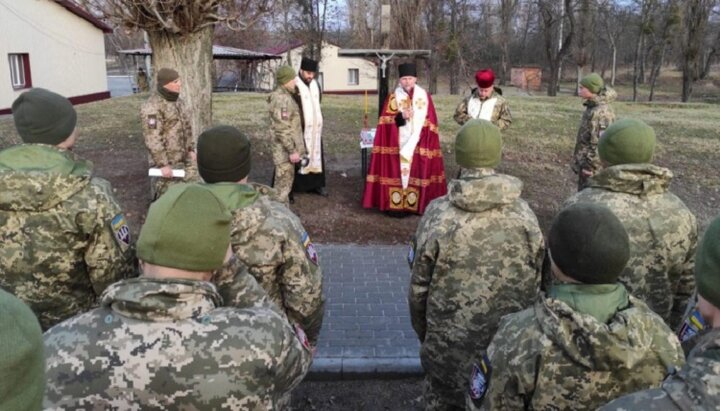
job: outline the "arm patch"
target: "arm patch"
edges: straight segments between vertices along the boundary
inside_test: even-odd
[[[116,242],[123,252],[124,252],[129,248],[131,240],[130,231],[125,219],[122,214],[117,214],[110,222],[111,229]]]

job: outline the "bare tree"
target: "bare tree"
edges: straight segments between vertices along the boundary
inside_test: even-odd
[[[633,72],[633,101],[637,101],[637,91],[638,85],[642,83],[641,74],[642,71],[641,66],[643,58],[643,50],[644,38],[652,29],[650,16],[652,11],[656,6],[658,0],[638,0],[639,14],[640,20],[638,26],[638,33],[635,45]]]
[[[273,5],[267,0],[82,0],[86,7],[110,21],[129,30],[146,30],[153,51],[153,67],[157,69],[163,67],[171,67],[178,71],[183,81],[183,97],[188,103],[191,123],[195,137],[212,124],[212,45],[214,29],[217,24],[224,24],[236,30],[242,30],[254,24]]]
[[[588,63],[590,59],[590,53],[588,49],[592,48],[595,17],[596,5],[594,0],[579,0],[579,7],[577,12],[578,16],[578,24],[577,37],[573,54],[576,65],[576,95],[578,89],[580,80],[583,74],[583,69]]]
[[[654,92],[657,79],[659,77],[660,71],[665,61],[666,54],[681,20],[681,15],[679,5],[677,0],[667,0],[657,12],[657,18],[660,23],[653,25],[660,30],[653,30],[650,37],[652,41],[652,45],[648,53],[650,55],[652,64],[650,74],[650,91],[648,101],[652,101],[654,97]]]
[[[701,70],[701,63],[700,58],[706,30],[710,13],[715,5],[715,0],[686,0],[684,3],[684,10],[683,23],[684,29],[682,45],[683,52],[682,57],[682,67],[683,75],[682,94],[681,98],[683,102],[689,101],[691,97],[693,89],[693,83],[699,78]]]
[[[445,53],[447,46],[447,22],[445,18],[445,0],[438,0],[429,2],[424,14],[425,23],[427,28],[427,34],[426,43],[432,52],[430,57],[427,62],[429,66],[429,76],[428,89],[432,95],[437,93],[437,81],[440,68],[440,59]]]
[[[552,0],[537,0],[538,8],[540,15],[544,41],[544,46],[547,60],[550,67],[550,77],[548,85],[548,96],[556,96],[559,82],[560,67],[563,59],[569,54],[575,31],[575,20],[573,8],[574,4],[573,0],[562,0],[560,3]],[[563,20],[567,22],[567,29],[560,33],[560,25]]]
[[[500,24],[500,45],[502,50],[500,68],[500,84],[504,85],[508,80],[510,73],[510,58],[509,45],[511,41],[513,33],[512,26],[513,17],[516,12],[518,4],[518,0],[500,0],[499,10]]]

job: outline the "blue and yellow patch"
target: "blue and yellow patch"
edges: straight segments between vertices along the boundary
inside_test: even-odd
[[[492,369],[490,362],[487,356],[483,353],[480,363],[473,364],[472,374],[471,375],[469,391],[470,398],[474,401],[481,401],[484,397],[487,391],[490,381]]]
[[[416,241],[414,237],[413,237],[410,242],[409,247],[407,259],[409,265],[412,270],[415,256]]]
[[[318,265],[318,255],[312,242],[311,241],[309,236],[307,232],[303,232],[301,237],[301,241],[308,257],[315,265]]]
[[[706,324],[704,320],[700,314],[699,309],[695,308],[689,317],[685,319],[678,333],[678,337],[681,342],[684,342],[692,338],[705,328],[706,328]]]
[[[127,250],[129,248],[131,240],[129,227],[126,222],[122,214],[117,214],[111,221],[110,225],[115,239],[117,243],[123,251]]]

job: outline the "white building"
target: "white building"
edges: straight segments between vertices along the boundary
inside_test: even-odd
[[[9,114],[12,103],[19,94],[30,87],[40,87],[49,89],[67,97],[75,104],[98,100],[110,97],[107,84],[104,33],[112,32],[111,28],[80,7],[73,0],[0,0],[0,114]]]
[[[317,80],[325,94],[362,94],[366,91],[370,94],[377,94],[377,67],[374,62],[360,57],[338,57],[340,47],[331,43],[323,42],[322,57],[319,66]],[[302,43],[297,43],[287,46],[282,46],[264,51],[281,56],[281,60],[271,62],[270,72],[265,71],[262,77],[261,88],[270,90],[275,87],[275,71],[282,65],[288,64],[288,50],[290,55],[291,65],[295,70],[299,69],[303,53],[306,46]]]

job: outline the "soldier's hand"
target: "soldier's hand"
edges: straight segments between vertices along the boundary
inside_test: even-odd
[[[294,164],[299,162],[301,158],[300,159],[300,155],[296,152],[294,152],[290,154],[289,157],[290,162]]]
[[[172,167],[168,165],[169,166],[165,166],[160,169],[161,171],[162,177],[167,178],[172,178]]]
[[[585,169],[582,169],[581,171],[583,175],[589,177],[593,175],[594,174],[593,171]]]

